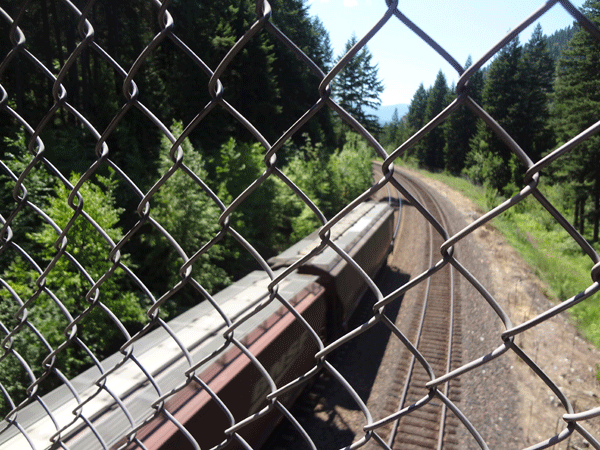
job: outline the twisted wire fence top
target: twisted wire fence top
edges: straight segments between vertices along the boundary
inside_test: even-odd
[[[416,284],[414,279],[386,296],[335,239],[335,228],[376,194],[392,187],[410,196],[394,174],[394,163],[464,104],[503,140],[526,173],[518,193],[453,235],[424,210],[424,214],[444,240],[437,269],[450,264],[481,293],[481,300],[494,310],[504,325],[495,349],[445,373],[434,373],[426,386],[431,394],[461,416],[460,410],[443,393],[439,386],[509,352],[515,352],[560,399],[564,412],[561,430],[533,448],[546,448],[577,432],[592,446],[600,450],[600,442],[585,429],[585,422],[600,415],[600,407],[578,412],[558,387],[515,342],[515,337],[600,291],[600,256],[538,189],[543,171],[598,131],[600,120],[536,162],[469,94],[469,79],[516,36],[552,8],[563,8],[600,43],[600,31],[568,1],[548,1],[466,70],[447,51],[404,14],[400,2],[387,0],[380,19],[329,71],[319,65],[275,25],[276,10],[265,0],[256,0],[255,14],[235,41],[219,43],[226,48],[216,64],[205,63],[216,58],[177,35],[187,19],[176,1],[137,2],[154,21],[151,29],[139,29],[138,54],[125,56],[117,37],[110,37],[110,24],[93,13],[101,1],[29,1],[0,6],[2,50],[0,66],[0,110],[12,133],[22,132],[27,153],[15,156],[5,148],[0,165],[5,192],[10,191],[11,204],[2,205],[1,216],[2,308],[10,313],[10,321],[0,323],[3,367],[20,375],[20,386],[0,386],[7,413],[0,430],[0,448],[76,448],[73,430],[93,434],[95,448],[135,445],[145,449],[140,433],[144,426],[158,418],[177,427],[193,448],[201,448],[193,436],[167,408],[168,401],[187,389],[203,390],[230,422],[220,449],[233,442],[249,449],[240,432],[275,411],[293,423],[310,446],[311,442],[280,399],[324,370],[339,380],[364,413],[364,435],[350,446],[358,449],[376,436],[380,425],[349,383],[330,365],[330,352],[347,342],[358,338],[376,323],[384,323],[407,346],[409,341],[386,316],[386,309]],[[532,196],[559,223],[592,261],[590,286],[526,322],[513,324],[500,305],[454,256],[454,246],[495,217]],[[459,73],[456,98],[442,112],[391,153],[332,96],[331,83],[381,29],[398,20],[426,42]],[[287,146],[327,108],[367,141],[382,163],[382,177],[330,218],[282,171]],[[376,298],[372,317],[361,327],[330,343],[309,325],[288,293],[292,291],[290,273],[328,249],[348,262]],[[238,76],[239,62],[262,58],[257,41],[266,36],[301,62],[305,75],[316,78],[313,104],[280,130],[262,129],[247,118],[269,98],[235,104],[228,100],[228,77]],[[272,269],[263,250],[239,232],[240,210],[275,179],[294,200],[306,206],[320,228],[314,246],[283,269]],[[292,313],[315,350],[311,368],[299,378],[282,383],[265,369],[241,335],[246,323],[260,311],[276,306]],[[257,142],[263,171],[249,180],[242,165],[237,167],[243,184],[235,196],[226,196],[207,180],[205,168],[195,164],[186,140],[205,126],[228,128],[233,121],[237,131]],[[233,349],[246,356],[264,384],[265,407],[247,417],[234,417],[229,406],[200,375],[210,364],[222,360]],[[207,257],[219,259],[224,241],[251,258],[265,277],[249,281],[248,288],[260,293],[250,301],[230,290],[215,294],[209,278],[202,278]],[[161,134],[168,150],[158,176],[129,174],[128,157],[140,157],[124,148],[116,156],[111,147],[116,134],[127,136],[130,116],[142,121],[147,129]],[[181,88],[184,96],[202,88],[205,102],[191,105],[195,115],[176,132],[171,127],[167,104],[147,104],[144,89],[160,89],[161,77],[182,77]],[[171,187],[196,196],[200,209],[188,209],[181,203],[168,204],[169,213],[183,221],[195,214],[207,214],[202,235],[192,246],[177,240],[173,228],[162,223],[155,210],[162,192]],[[39,40],[35,33],[49,24],[34,22],[50,10],[76,33],[61,59],[33,53],[29,42]],[[158,268],[169,257],[150,253],[153,242],[167,243],[177,260],[177,272],[167,290],[157,291],[151,275],[139,273],[128,252],[134,247],[153,256]],[[110,105],[110,116],[89,110],[80,94],[68,91],[74,77],[94,88],[94,81],[110,72],[118,82],[121,103]],[[74,143],[50,138],[46,130],[59,123],[78,129],[87,155],[80,155],[79,174],[62,173],[61,156]],[[29,111],[15,98],[20,76],[47,85],[47,111]],[[196,74],[162,73],[152,79],[146,69],[158,58],[164,58],[167,51],[180,53],[194,63]],[[100,433],[88,412],[104,408],[118,408],[127,430],[116,437]],[[203,320],[191,325],[165,320],[164,309],[183,298],[193,298]],[[110,357],[101,363],[102,339],[95,342],[87,328],[96,322],[117,337]],[[110,204],[118,197],[130,206],[123,232],[99,204]],[[127,399],[135,384],[148,386],[144,414],[130,413]],[[93,372],[93,384],[83,386],[63,373],[74,370],[72,358],[86,361],[79,369]],[[175,361],[160,359],[169,354],[184,355],[170,384],[157,381],[158,374]],[[74,304],[60,287],[69,272],[82,293]],[[198,330],[215,330],[215,339],[202,354],[192,354],[192,348],[205,345]],[[33,238],[19,230],[30,220],[45,224],[46,230]],[[34,318],[41,310],[54,315],[55,329],[42,326]],[[42,349],[41,357],[33,357],[16,344],[23,341]],[[26,289],[5,274],[18,270],[27,273]],[[51,388],[63,404],[58,410],[50,408],[52,398],[40,394]],[[261,71],[260,61],[241,76],[270,77]],[[460,418],[483,448],[487,448],[466,416]],[[164,339],[161,348],[148,347],[149,338],[160,333]],[[96,62],[97,73],[78,72],[92,57]],[[35,406],[34,423],[23,423],[24,411]],[[144,146],[144,135],[130,137],[132,147]],[[102,263],[90,262],[91,254],[101,254]],[[57,185],[53,200],[41,200]],[[417,277],[420,283],[436,272],[430,271]],[[299,99],[281,98],[285,108]],[[129,18],[128,27],[136,26],[136,18]],[[229,8],[216,2],[211,8]],[[277,212],[259,211],[267,217]]]

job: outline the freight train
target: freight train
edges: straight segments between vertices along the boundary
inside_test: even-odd
[[[329,247],[286,275],[271,293],[268,288],[272,280],[265,271],[255,271],[213,296],[220,312],[207,300],[168,322],[169,331],[160,326],[134,343],[131,358],[118,353],[103,361],[104,378],[97,367],[91,368],[19,412],[14,423],[0,423],[0,450],[48,449],[57,429],[67,426],[60,436],[54,437],[70,449],[125,448],[129,449],[188,448],[190,436],[205,450],[230,440],[226,448],[237,448],[240,438],[254,448],[260,447],[281,417],[274,400],[266,397],[273,391],[305,375],[309,381],[319,368],[314,355],[321,347],[319,342],[328,343],[342,332],[367,288],[364,280],[349,263]],[[330,239],[353,259],[372,278],[385,262],[395,233],[394,208],[386,202],[367,201],[361,204],[332,228]],[[269,261],[276,277],[319,245],[321,241],[316,231]],[[277,401],[289,406],[301,391],[301,385],[277,397]],[[136,426],[157,409],[162,411],[141,428]],[[128,442],[128,435],[137,427],[136,441]],[[172,416],[188,431],[182,432],[168,416]],[[281,302],[280,298],[287,300],[298,316]],[[208,386],[215,397],[211,396],[203,386]]]

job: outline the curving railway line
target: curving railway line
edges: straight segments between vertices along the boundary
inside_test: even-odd
[[[424,282],[421,305],[415,304],[411,311],[400,310],[401,315],[408,314],[412,316],[410,329],[414,331],[410,339],[426,361],[420,361],[412,354],[408,364],[401,365],[396,376],[398,380],[404,380],[400,399],[396,410],[410,412],[393,421],[386,443],[391,449],[453,449],[458,447],[454,437],[458,423],[456,417],[450,414],[445,404],[434,398],[416,411],[412,410],[414,405],[429,397],[429,391],[426,387],[426,383],[460,365],[460,299],[455,295],[457,291],[454,285],[454,268],[448,263]],[[401,175],[399,180],[432,215],[444,229],[449,231],[449,225],[442,208],[433,195],[423,186],[416,181]],[[441,257],[439,250],[445,239],[430,223],[427,227],[427,251],[424,255],[428,268],[434,267]],[[447,397],[454,401],[459,400],[460,391],[458,386],[452,385],[452,393],[449,383],[437,387]],[[391,411],[392,416],[397,411]]]
[[[119,353],[102,362],[107,389],[98,389],[99,368],[92,367],[69,382],[80,396],[69,395],[69,387],[63,386],[43,397],[44,406],[33,401],[19,412],[20,429],[6,422],[0,429],[0,449],[46,448],[59,428],[67,449],[106,448],[186,448],[194,440],[204,448],[238,448],[237,429],[252,448],[259,448],[275,425],[268,394],[277,386],[283,386],[309,371],[323,374],[292,411],[311,439],[298,439],[298,430],[284,428],[262,447],[271,449],[334,448],[449,449],[459,448],[455,436],[458,421],[446,408],[460,400],[460,388],[455,381],[429,389],[426,384],[460,365],[460,306],[452,267],[439,250],[450,229],[443,209],[432,194],[417,181],[399,174],[397,187],[401,192],[401,208],[392,209],[393,201],[371,201],[363,203],[337,223],[331,234],[331,241],[350,256],[371,278],[386,261],[376,280],[385,299],[375,299],[354,267],[332,249],[327,249],[293,272],[289,265],[314,251],[320,240],[311,235],[269,261],[275,275],[289,271],[277,294],[291,305],[288,309],[269,295],[270,277],[257,270],[213,297],[213,302],[203,302],[168,323],[170,332],[160,326],[139,339],[134,347],[136,364]],[[235,327],[236,339],[266,369],[262,374],[237,346],[227,345],[229,323],[222,320],[223,310]],[[181,432],[162,414],[151,415],[156,399],[172,391],[163,408],[185,426],[191,436]],[[325,367],[315,367],[315,355],[322,338],[327,346]],[[297,389],[278,400],[289,403],[302,391]],[[186,379],[190,363],[194,363],[194,380]],[[137,423],[136,443],[127,439]],[[252,417],[253,423],[235,422],[235,418]],[[337,337],[361,326],[360,333]],[[399,226],[395,226],[394,214],[402,216]],[[387,197],[392,191],[391,187],[380,194]],[[216,403],[205,386],[221,401]],[[395,242],[390,257],[390,240]],[[373,310],[385,315],[373,317]],[[75,415],[85,405],[85,413]],[[222,357],[213,358],[218,349]]]
[[[363,335],[340,353],[334,355],[334,365],[357,390],[373,415],[374,424],[368,428],[374,432],[363,449],[459,449],[456,433],[459,421],[443,402],[426,387],[426,383],[460,365],[461,345],[461,327],[460,300],[453,267],[443,261],[440,248],[445,239],[438,231],[440,227],[450,232],[444,209],[425,185],[405,175],[397,174],[396,178],[406,190],[402,196],[402,221],[395,248],[388,260],[388,266],[376,281],[385,296],[407,283],[414,284],[403,296],[386,306],[386,314],[413,344],[423,359],[418,358],[392,334],[381,329]],[[347,395],[332,379],[324,377],[312,390],[304,395],[293,412],[309,434],[318,449],[343,448],[357,442],[364,434],[364,416],[355,408],[348,406]],[[285,423],[266,448],[285,449],[296,448],[292,430]],[[454,403],[460,402],[460,384],[455,380],[438,386],[438,391]],[[366,298],[350,325],[356,327],[367,321],[372,314],[373,300]],[[440,226],[433,226],[421,213],[417,202],[428,211]],[[382,345],[383,339],[387,340],[386,349],[378,356],[371,356],[372,349]],[[371,383],[370,389],[359,389],[362,383]],[[372,365],[377,365],[376,374],[370,373]]]

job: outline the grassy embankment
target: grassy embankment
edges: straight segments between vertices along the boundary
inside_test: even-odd
[[[527,263],[533,268],[540,279],[547,283],[556,302],[570,298],[591,285],[590,271],[593,266],[591,259],[585,254],[570,236],[533,197],[529,196],[522,202],[494,219],[493,224],[505,237]],[[600,349],[600,292],[573,307],[569,311],[581,332],[593,345]],[[505,200],[497,197],[493,191],[481,186],[475,186],[465,179],[443,174],[435,174],[420,170],[424,175],[439,180],[474,201],[482,211],[488,211]],[[556,187],[541,186],[540,190],[557,208],[560,193]],[[561,212],[569,219],[569,213]],[[599,251],[599,246],[596,242],[595,249]]]

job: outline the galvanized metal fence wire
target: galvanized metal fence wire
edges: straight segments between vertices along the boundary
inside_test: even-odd
[[[600,256],[538,189],[543,170],[600,130],[600,121],[534,163],[527,154],[482,107],[469,96],[469,79],[522,31],[552,8],[563,8],[600,42],[600,31],[568,1],[548,1],[466,70],[437,42],[402,13],[398,1],[387,0],[385,14],[327,74],[273,24],[271,6],[266,0],[256,0],[256,18],[216,67],[205,65],[203,53],[196,53],[178,37],[168,1],[150,1],[158,18],[159,28],[148,42],[131,67],[125,67],[97,43],[96,36],[107,31],[97,28],[90,15],[95,1],[79,2],[59,0],[77,26],[78,42],[60,68],[45,66],[45,56],[31,53],[28,41],[31,37],[22,25],[34,1],[24,1],[20,7],[0,8],[0,19],[9,31],[10,51],[0,56],[0,113],[25,130],[29,152],[19,172],[7,161],[0,161],[0,172],[11,181],[13,205],[3,205],[0,254],[4,258],[20,258],[29,271],[35,272],[30,284],[32,295],[25,297],[3,278],[0,284],[9,295],[0,301],[16,310],[13,323],[0,323],[2,346],[0,360],[19,368],[26,378],[21,381],[24,401],[13,399],[7,386],[0,386],[1,394],[11,408],[0,428],[0,439],[10,435],[20,448],[77,448],[69,432],[75,425],[94,438],[87,448],[108,448],[135,445],[146,449],[142,428],[157,418],[177,429],[194,448],[201,448],[191,433],[165,405],[186,389],[205,392],[231,422],[219,449],[233,442],[250,449],[239,432],[277,410],[312,447],[311,439],[281,400],[287,392],[326,371],[343,385],[364,413],[364,435],[350,446],[357,449],[372,439],[385,449],[384,440],[375,438],[382,421],[376,422],[356,391],[336,370],[329,360],[332,351],[349,340],[358,339],[373,324],[383,322],[423,364],[427,364],[418,351],[386,315],[386,307],[398,301],[401,294],[424,281],[443,266],[451,265],[476,289],[505,325],[497,349],[446,373],[435,374],[426,386],[430,393],[423,401],[438,400],[447,405],[476,437],[478,432],[439,386],[509,352],[515,352],[558,397],[564,409],[562,431],[531,448],[548,448],[576,432],[595,449],[600,443],[586,429],[586,421],[599,416],[600,408],[577,412],[561,390],[515,342],[514,338],[600,291]],[[526,171],[520,192],[451,236],[431,216],[427,217],[446,238],[440,249],[443,258],[440,264],[385,296],[371,279],[330,237],[332,227],[374,194],[392,187],[404,192],[404,187],[394,176],[394,163],[461,106],[466,106],[500,137]],[[513,324],[500,305],[454,256],[452,247],[497,216],[529,197],[536,199],[568,233],[593,263],[590,286],[525,323]],[[384,27],[398,21],[415,33],[453,67],[459,75],[456,98],[441,113],[390,154],[365,128],[332,98],[330,84],[353,57]],[[326,218],[313,201],[289,179],[278,164],[278,151],[323,108],[329,108],[365,139],[383,161],[381,178],[332,218]],[[320,82],[316,103],[273,143],[226,99],[221,78],[242,51],[260,33],[269,33],[295,55]],[[353,265],[377,300],[368,324],[331,343],[325,343],[284,295],[282,286],[293,271],[325,248],[331,248]],[[268,178],[278,177],[297,198],[308,205],[321,224],[318,246],[283,271],[273,271],[263,256],[233,226],[232,215]],[[238,121],[264,149],[264,172],[228,203],[187,165],[182,142],[217,109],[224,110]],[[168,41],[195,63],[198,73],[208,77],[209,102],[199,107],[197,115],[177,137],[143,101],[135,79],[159,46]],[[287,384],[278,385],[237,333],[248,319],[273,302],[286,308],[309,334],[317,349],[311,370]],[[259,264],[268,278],[263,301],[233,318],[194,276],[193,266],[226,236],[234,238]],[[153,216],[152,198],[177,173],[185,174],[220,211],[215,235],[190,255]],[[173,143],[169,155],[173,165],[145,192],[111,158],[110,138],[122,120],[136,111]],[[66,79],[84,52],[94,53],[120,76],[122,84],[122,105],[109,123],[94,123],[71,104]],[[200,375],[200,368],[223,357],[233,348],[244,354],[266,383],[266,407],[248,417],[233,417],[230,407]],[[157,299],[122,255],[123,248],[147,225],[167,240],[181,257],[180,280]],[[160,309],[183,288],[192,288],[223,324],[221,343],[200,361],[190,354],[185,334],[162,319]],[[115,171],[120,188],[136,197],[138,221],[117,240],[89,215],[82,189],[95,174],[108,167]],[[94,139],[95,160],[75,182],[59,171],[47,155],[44,129],[61,114],[67,114]],[[13,101],[13,86],[7,81],[17,59],[26,60],[30,69],[23,77],[40,77],[52,84],[52,106],[46,111],[38,111],[33,122],[19,115]],[[147,321],[142,329],[131,335],[116,312],[103,302],[102,291],[115,272],[122,272],[147,303]],[[167,390],[160,387],[148,365],[161,362],[136,355],[134,345],[158,329],[185,360],[175,385]],[[14,239],[16,222],[23,211],[29,211],[55,230],[54,256],[43,266],[38,255],[29,253]],[[124,343],[109,367],[101,365],[81,331],[87,316],[102,312],[122,335]],[[67,189],[71,216],[65,226],[57,225],[27,188],[39,167],[51,174],[55,181]],[[87,222],[106,244],[107,269],[98,277],[87,272],[80,253],[67,248],[71,231],[79,219]],[[86,288],[85,307],[75,310],[46,285],[46,277],[61,261],[68,261],[78,272]],[[86,353],[99,374],[91,387],[84,390],[62,374],[56,360],[74,347]],[[69,325],[55,332],[64,335],[61,345],[50,346],[45,330],[38,329],[29,316],[41,296],[47,297]],[[121,411],[126,431],[118,436],[104,436],[86,411],[97,401]],[[131,414],[126,403],[128,392],[118,389],[123,377],[139,379],[150,388],[148,408],[140,418]],[[46,349],[46,356],[39,367],[15,349],[14,343],[23,332],[33,336],[38,345]],[[69,399],[65,411],[55,411],[38,392],[38,387],[48,378],[61,387],[60,395]],[[23,410],[36,404],[42,412],[32,428],[22,422]],[[134,367],[128,376],[121,371],[124,366]],[[414,408],[403,409],[400,414],[410,414]]]

